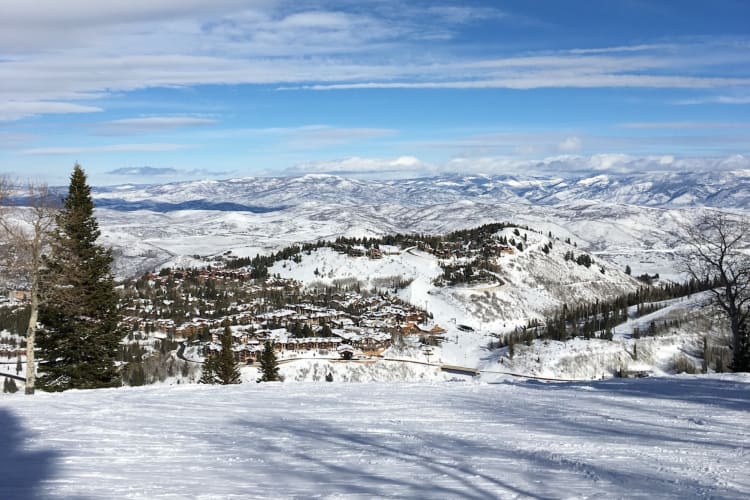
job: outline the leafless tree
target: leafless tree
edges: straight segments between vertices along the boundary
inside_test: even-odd
[[[716,303],[726,315],[729,322],[732,336],[733,360],[733,371],[750,371],[750,342],[748,328],[750,324],[750,250],[750,227],[747,217],[718,212],[704,214],[694,225],[686,228],[688,236],[687,244],[689,249],[682,260],[683,268],[690,277],[700,281],[717,282],[718,286],[711,290]]]
[[[35,336],[38,317],[40,277],[42,269],[42,256],[49,239],[50,231],[54,224],[55,203],[46,184],[28,184],[24,207],[9,206],[8,199],[13,187],[5,178],[0,183],[0,233],[8,250],[6,264],[22,274],[29,287],[30,317],[26,335],[27,348],[26,363],[26,394],[33,394],[35,383],[35,365],[34,354]]]

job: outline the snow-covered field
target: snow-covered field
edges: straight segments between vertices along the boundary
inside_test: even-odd
[[[750,456],[750,378],[746,375],[715,375],[567,384],[509,383],[495,385],[468,383],[374,384],[246,384],[228,387],[186,385],[41,394],[0,396],[0,499],[47,498],[425,498],[748,498],[750,489],[747,467]]]

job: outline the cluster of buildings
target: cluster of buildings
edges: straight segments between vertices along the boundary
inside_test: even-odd
[[[0,343],[0,358],[5,358],[9,359],[21,357],[26,355],[26,349],[19,346],[13,345],[6,343]]]
[[[317,327],[312,336],[295,336],[285,327],[269,329],[240,326],[229,326],[229,332],[232,336],[233,352],[237,362],[252,364],[258,361],[266,343],[270,342],[279,357],[298,357],[314,352],[318,355],[327,356],[337,356],[347,360],[359,355],[368,357],[381,356],[385,350],[395,342],[406,342],[410,337],[413,341],[431,345],[435,345],[443,340],[445,329],[437,325],[409,321],[388,330],[346,324],[325,330]],[[226,333],[226,328],[218,328],[211,331],[211,342],[200,343],[204,356],[212,351],[219,350],[222,338]]]
[[[434,249],[427,244],[423,250],[434,254],[437,258],[445,260],[464,259],[468,259],[475,258],[479,256],[485,257],[489,257],[514,254],[517,249],[512,246],[507,245],[495,240],[484,242],[479,246],[473,245],[469,242],[453,241],[447,241],[441,242],[438,248]]]
[[[301,355],[312,352],[349,358],[360,355],[378,356],[395,342],[412,341],[435,345],[441,341],[445,330],[434,324],[426,325],[431,320],[424,311],[389,295],[370,295],[357,292],[330,291],[324,292],[302,292],[298,282],[273,277],[259,284],[240,271],[217,270],[191,271],[191,281],[212,280],[222,288],[230,283],[240,284],[245,294],[242,299],[231,303],[227,314],[197,317],[181,322],[153,313],[161,310],[166,296],[173,296],[180,283],[185,277],[182,271],[147,275],[150,286],[163,289],[159,299],[131,298],[124,308],[127,315],[122,319],[133,332],[167,336],[178,341],[189,341],[204,354],[220,348],[220,342],[227,326],[231,332],[234,355],[239,362],[252,363],[257,362],[266,342],[271,342],[280,356]],[[274,306],[268,297],[274,293],[288,300]],[[168,285],[174,287],[169,294],[164,291]],[[183,296],[182,301],[191,300]]]

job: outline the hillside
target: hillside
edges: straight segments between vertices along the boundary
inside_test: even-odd
[[[495,385],[464,383],[422,384],[247,384],[230,387],[187,386],[130,388],[25,396],[0,394],[0,497],[19,499],[42,498],[120,498],[127,499],[206,498],[301,498],[315,495],[324,498],[504,498],[508,497],[645,498],[746,498],[750,493],[746,469],[750,438],[750,425],[746,417],[750,380],[745,374],[568,384],[506,383]]]
[[[210,181],[146,186],[125,186],[96,189],[98,208],[104,243],[114,248],[117,276],[126,277],[164,266],[206,266],[216,257],[230,251],[236,256],[263,255],[295,243],[347,237],[379,236],[401,232],[441,234],[486,223],[510,220],[532,228],[526,250],[504,256],[495,283],[437,288],[432,282],[441,273],[438,260],[416,249],[375,261],[347,258],[328,249],[318,250],[300,263],[279,263],[271,272],[299,279],[307,284],[358,281],[381,287],[403,279],[411,282],[398,297],[433,313],[435,322],[446,330],[446,342],[432,354],[432,360],[476,368],[576,379],[612,375],[631,358],[633,346],[623,337],[613,344],[594,340],[578,350],[591,353],[592,366],[567,360],[566,349],[551,349],[550,344],[541,344],[527,352],[522,348],[511,364],[506,353],[486,351],[493,337],[540,318],[554,308],[631,291],[637,284],[621,273],[628,264],[635,275],[658,273],[662,278],[680,279],[674,263],[684,245],[684,225],[712,208],[698,205],[712,204],[727,208],[739,204],[748,179],[745,171],[736,171],[711,182],[704,174],[657,174],[646,183],[646,178],[613,175],[562,179],[474,176],[384,181],[366,181],[326,175]],[[655,373],[672,372],[671,362],[677,352],[694,351],[697,340],[674,332],[682,340],[654,346],[649,369]],[[694,208],[679,208],[656,194],[696,191]],[[565,252],[588,253],[596,263],[588,268],[564,260]],[[340,374],[349,380],[380,380],[387,370]],[[541,252],[550,232],[557,238],[548,256]],[[418,371],[405,370],[404,379],[431,378]],[[626,181],[637,187],[639,198],[625,193]],[[305,380],[316,378],[315,369],[302,367]],[[418,351],[405,355],[410,358],[426,361],[424,354]],[[474,332],[459,330],[458,325],[470,326]],[[301,378],[290,367],[290,379]]]
[[[509,227],[495,233],[495,238],[517,239],[525,244],[524,250],[513,249],[496,257],[497,270],[482,282],[449,286],[439,285],[434,281],[443,273],[440,265],[454,264],[462,259],[438,259],[435,255],[412,248],[402,251],[387,249],[382,259],[370,259],[366,257],[351,257],[328,248],[314,250],[308,256],[303,252],[300,261],[287,260],[276,263],[269,271],[282,277],[298,280],[309,286],[333,285],[358,286],[364,290],[387,290],[391,282],[401,279],[409,284],[397,292],[399,298],[428,311],[433,317],[434,324],[446,330],[444,343],[431,349],[432,362],[476,368],[492,368],[494,362],[487,358],[487,346],[497,334],[512,332],[534,320],[544,320],[546,315],[566,304],[571,307],[579,303],[590,303],[636,291],[641,284],[603,260],[597,259],[588,268],[564,257],[570,253],[585,255],[573,245],[534,231]],[[431,361],[419,350],[406,353],[393,347],[385,356]],[[557,377],[576,378],[587,376],[572,368],[555,373]],[[524,367],[520,372],[534,375],[535,367]],[[553,243],[546,253],[542,250]],[[290,372],[291,378],[299,378]]]
[[[561,178],[533,178],[498,176],[457,176],[383,181],[351,179],[321,174],[298,177],[252,178],[153,185],[98,188],[94,191],[105,242],[118,250],[118,274],[125,277],[163,264],[173,265],[188,256],[220,254],[230,249],[238,255],[253,255],[277,250],[292,243],[345,236],[374,236],[403,232],[443,233],[491,222],[511,220],[576,241],[581,249],[602,254],[622,267],[629,263],[637,274],[645,272],[674,275],[674,253],[683,246],[684,224],[709,209],[746,210],[750,183],[747,171],[740,170],[715,176],[704,173],[663,173]]]
[[[511,227],[498,232],[495,237],[516,238],[525,245],[524,250],[512,249],[496,258],[499,268],[487,282],[446,287],[433,285],[433,280],[442,274],[440,264],[457,263],[460,259],[439,259],[434,255],[412,248],[375,260],[364,257],[350,257],[328,248],[320,249],[309,255],[302,255],[302,262],[282,261],[269,270],[273,274],[298,280],[309,285],[317,283],[327,284],[349,280],[361,281],[363,288],[377,287],[380,282],[399,277],[411,282],[398,296],[415,305],[424,307],[435,315],[435,320],[442,323],[467,324],[473,328],[497,331],[525,325],[531,319],[542,319],[545,313],[566,303],[592,302],[598,298],[612,297],[637,290],[639,283],[604,260],[596,259],[594,264],[588,267],[564,259],[565,252],[584,253],[574,246],[531,230],[521,230],[525,239],[513,233],[519,230]],[[543,252],[542,247],[554,241],[548,254]]]

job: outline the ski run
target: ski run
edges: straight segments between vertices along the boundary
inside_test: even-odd
[[[468,382],[366,384],[332,383],[273,383],[215,387],[197,385],[153,386],[36,395],[32,398],[17,394],[0,397],[0,497],[10,499],[46,498],[217,499],[246,498],[680,498],[747,498],[750,494],[747,466],[750,455],[750,376],[721,374],[575,383],[507,382],[495,384]]]

